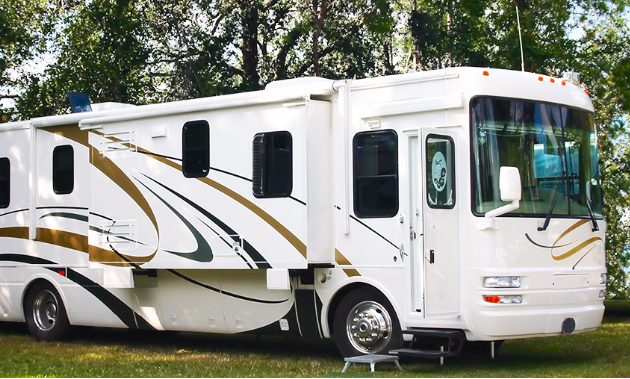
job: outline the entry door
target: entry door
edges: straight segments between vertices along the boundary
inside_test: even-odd
[[[459,168],[456,163],[460,152],[456,151],[457,135],[455,131],[443,128],[424,128],[422,133],[423,145],[421,149],[423,166],[423,196],[422,203],[424,222],[424,236],[423,240],[425,312],[425,318],[456,316],[460,315],[461,279],[460,230],[458,212],[458,199],[456,195],[458,183],[456,177]]]

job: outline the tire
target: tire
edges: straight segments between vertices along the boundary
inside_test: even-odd
[[[336,343],[339,351],[345,357],[349,357],[370,354],[389,354],[390,350],[400,347],[401,343],[401,331],[398,319],[390,303],[383,294],[371,288],[358,288],[347,294],[341,302],[335,314],[333,329]]]
[[[53,341],[63,339],[69,332],[70,326],[65,307],[58,292],[53,285],[48,282],[38,282],[31,287],[26,297],[24,308],[27,326],[31,335],[38,340],[43,341]]]

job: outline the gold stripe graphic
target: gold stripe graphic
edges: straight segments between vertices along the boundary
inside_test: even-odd
[[[352,265],[349,261],[339,250],[335,249],[335,261],[340,265]],[[343,269],[346,274],[350,277],[356,276],[360,276],[360,273],[355,269]]]
[[[53,229],[41,228],[37,228],[36,242],[40,242],[71,249],[85,253],[89,252],[91,261],[102,263],[114,266],[132,266],[124,260],[127,259],[131,262],[136,263],[147,263],[153,256],[142,257],[138,257],[121,254],[122,258],[114,252],[96,247],[88,244],[88,237],[80,234]],[[0,228],[0,237],[23,239],[28,240],[28,227],[9,227],[5,228]]]
[[[602,238],[598,237],[593,237],[583,242],[567,252],[561,255],[557,256],[556,257],[553,253],[553,248],[551,254],[553,259],[557,261],[565,259],[577,253],[587,246],[593,243],[598,241],[602,241]]]

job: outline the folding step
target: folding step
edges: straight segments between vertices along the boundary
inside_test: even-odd
[[[409,347],[391,350],[390,354],[398,356],[407,356],[421,358],[439,358],[442,365],[443,363],[443,358],[454,356],[461,352],[465,338],[465,334],[461,330],[449,329],[410,329],[402,331],[402,335],[412,335],[413,338]],[[404,343],[404,339],[401,341]],[[418,346],[420,344],[423,346]]]

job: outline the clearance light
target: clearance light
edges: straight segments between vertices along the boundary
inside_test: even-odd
[[[589,91],[587,90],[589,89],[584,89],[584,92],[588,95],[590,95]]]
[[[544,80],[542,76],[539,76],[538,79],[539,81],[543,81]]]
[[[605,299],[606,297],[606,292],[605,290],[601,290],[599,293],[599,298],[601,299]]]
[[[560,83],[564,86],[566,86],[566,81],[564,80]]]
[[[485,76],[489,76],[490,75],[488,71],[483,71],[483,75]]]
[[[600,276],[600,284],[606,284],[607,282],[607,275],[606,273],[602,273]]]
[[[489,303],[500,304],[521,304],[522,302],[522,296],[520,295],[504,295],[498,296],[494,295],[488,296],[490,295],[484,295],[483,297],[485,301]]]
[[[555,79],[554,78],[550,78],[550,82],[553,83],[555,83]]]
[[[520,288],[521,282],[519,276],[503,276],[499,277],[486,277],[484,280],[484,288]]]

